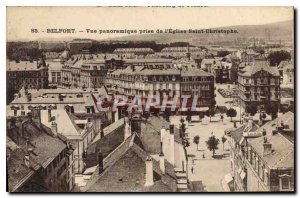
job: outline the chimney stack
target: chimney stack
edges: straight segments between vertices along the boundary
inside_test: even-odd
[[[104,138],[104,132],[103,128],[101,128],[100,135],[101,138]]]
[[[165,134],[166,134],[166,130],[164,126],[163,126],[161,130],[160,129],[161,138],[161,142],[163,142]]]
[[[98,160],[99,170],[99,174],[100,176],[103,172],[104,168],[103,158],[103,155],[100,151],[98,154]]]
[[[51,109],[48,109],[48,122],[51,122],[51,117],[52,117],[51,113]]]
[[[129,122],[129,118],[127,117],[125,117],[124,120],[125,129],[124,132],[124,140],[125,140],[129,137],[131,136],[131,127]]]
[[[163,142],[161,142],[161,151],[159,155],[159,160],[160,168],[163,173],[165,173],[165,160],[163,150]]]
[[[26,167],[30,168],[30,159],[29,144],[29,140],[30,139],[26,138],[26,152],[24,160],[24,163]]]
[[[263,148],[263,156],[264,156],[268,155],[272,153],[272,144],[268,142],[266,138],[264,139]]]
[[[27,102],[31,102],[32,98],[31,93],[28,93],[27,96],[26,94]]]
[[[61,94],[58,95],[59,101],[63,101],[63,95]]]
[[[24,163],[26,167],[30,168],[30,153],[27,151],[25,156]]]
[[[145,186],[152,186],[154,184],[153,175],[153,162],[152,157],[147,157],[146,160],[146,169],[145,182]]]
[[[172,124],[171,123],[169,127],[170,129],[170,135],[169,142],[170,140],[169,144],[170,148],[169,155],[170,153],[169,160],[170,158],[170,162],[173,166],[175,163],[175,149],[174,134],[174,125]]]
[[[31,109],[32,119],[33,119],[36,124],[37,122],[38,127],[41,127],[42,126],[41,119],[41,110],[37,108],[33,108],[35,109]]]
[[[103,131],[104,127],[104,125],[101,121],[100,128],[100,137],[103,138],[104,136],[104,129]]]
[[[27,115],[28,120],[31,121],[32,121],[32,113],[30,112],[28,112]]]
[[[54,120],[51,124],[51,130],[56,136],[57,134],[57,129],[58,131],[57,127],[57,124]]]

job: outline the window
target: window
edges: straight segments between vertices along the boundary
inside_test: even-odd
[[[286,176],[284,177],[282,177],[281,180],[281,188],[282,190],[286,190],[290,189],[290,178]]]

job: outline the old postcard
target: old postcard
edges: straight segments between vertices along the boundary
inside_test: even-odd
[[[294,7],[7,7],[6,102],[6,153],[8,192],[295,192],[295,178],[294,103],[295,99],[294,48]]]

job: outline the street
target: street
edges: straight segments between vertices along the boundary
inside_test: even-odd
[[[217,192],[224,191],[221,182],[226,174],[230,173],[229,148],[230,148],[228,144],[229,137],[224,134],[224,131],[229,128],[233,128],[234,126],[233,122],[230,122],[231,118],[226,116],[224,113],[224,119],[222,122],[220,119],[220,115],[216,115],[211,118],[212,122],[210,122],[210,118],[206,116],[200,121],[198,116],[192,116],[192,121],[188,125],[186,121],[186,130],[190,145],[187,149],[188,155],[195,155],[194,159],[192,163],[193,171],[188,170],[189,180],[195,191],[202,191]],[[233,100],[230,98],[225,98],[216,90],[216,105],[221,106],[225,106],[229,109],[230,107],[234,108],[237,112],[237,116],[232,119],[239,122],[240,111],[239,107],[233,107],[227,102]],[[219,140],[218,148],[215,152],[215,156],[213,158],[213,152],[208,149],[206,143],[208,138],[213,135]],[[171,116],[169,121],[179,127],[180,120],[181,116]],[[199,145],[197,151],[197,145],[193,142],[196,135],[200,137]],[[217,89],[220,88],[226,89],[229,86],[226,84],[216,84]],[[227,139],[223,146],[222,139],[223,135]],[[237,127],[239,127],[241,123],[237,122]],[[185,118],[187,117],[183,116]]]

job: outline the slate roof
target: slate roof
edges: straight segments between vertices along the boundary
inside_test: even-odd
[[[34,169],[28,168],[24,163],[26,152],[21,148],[12,140],[7,136],[6,137],[6,149],[7,159],[8,187],[8,191],[11,192],[15,191],[33,176],[35,172],[35,169],[39,169],[41,167],[40,166],[32,161],[32,167],[36,167]]]
[[[14,61],[8,61],[7,59],[7,65],[6,67],[7,71],[31,71],[29,70],[33,71],[36,70],[36,71],[40,69],[41,68],[45,68],[43,67],[37,68],[37,62],[35,61],[32,62],[28,61],[21,61],[18,63],[17,63]]]
[[[56,105],[58,109],[63,109],[69,104],[73,106],[75,113],[86,113],[86,106],[93,106],[97,113],[97,109],[96,100],[94,100],[94,96],[97,96],[99,99],[99,96],[107,93],[104,88],[101,88],[96,90],[68,89],[39,89],[41,90],[29,89],[28,91],[32,96],[31,101],[28,101],[26,95],[25,97],[25,92],[23,93],[21,88],[20,94],[21,92],[21,97],[16,97],[10,104],[10,106],[15,105],[22,105],[26,106],[33,105]],[[66,95],[61,102],[58,96],[60,94]],[[84,97],[77,97],[77,95],[81,95]]]
[[[9,186],[12,190],[16,190],[20,186],[19,183],[24,181],[34,174],[32,171],[36,171],[41,167],[45,168],[66,148],[66,144],[60,139],[53,134],[50,129],[45,126],[39,126],[34,122],[25,120],[21,118],[16,121],[16,125],[12,127],[7,130],[7,153],[10,153],[10,159],[8,160],[8,164],[9,182]],[[30,169],[24,166],[24,159],[26,148],[26,137],[29,137],[29,148],[33,149],[30,153]],[[23,136],[21,130],[23,124]]]
[[[145,160],[148,155],[137,143],[139,137],[135,134],[131,137],[130,137],[112,153],[104,159],[104,172],[100,175],[98,175],[98,170],[96,170],[93,178],[83,191],[92,192],[161,192],[171,192],[176,190],[176,179],[174,169],[172,165],[165,161],[166,167],[166,174],[162,173],[159,167],[159,162],[153,159],[154,185],[147,187],[144,186],[145,180]]]
[[[250,77],[256,73],[260,71],[265,71],[269,73],[274,76],[279,76],[279,72],[277,68],[278,67],[273,67],[261,64],[259,64],[253,63],[255,64],[251,66],[247,66],[240,71],[242,72],[239,72],[239,75],[243,76],[247,76]]]
[[[249,139],[248,142],[262,158],[267,164],[270,168],[277,168],[294,167],[294,151],[295,147],[294,144],[280,133],[277,133],[273,136],[272,131],[276,125],[281,123],[281,120],[283,120],[285,125],[294,121],[294,114],[291,112],[289,112],[284,114],[280,117],[275,119],[275,120],[268,122],[257,130],[258,131],[266,130],[266,135],[268,142],[272,144],[272,148],[273,152],[271,154],[263,156],[263,147],[264,137],[260,137],[252,139]],[[293,124],[292,124],[291,129],[294,128]]]
[[[134,71],[132,70],[131,66],[129,66],[124,69],[118,69],[111,73],[112,75],[116,75],[118,76],[122,74],[133,75],[180,75],[180,70],[173,68],[164,69],[152,68],[154,69],[149,69],[143,66],[135,66]],[[202,70],[182,70],[182,76],[213,76],[213,75],[209,73]]]
[[[201,76],[213,76],[213,74],[206,72],[202,70],[186,70],[182,72],[182,76],[186,77]]]
[[[89,146],[87,152],[87,157],[85,161],[86,165],[86,167],[90,167],[94,166],[98,164],[97,156],[100,150],[104,157],[108,156],[114,149],[116,149],[124,140],[124,119],[121,119],[104,128],[104,137],[100,139],[100,133],[98,134],[97,135],[93,141]],[[122,130],[115,130],[117,129],[121,128],[120,129]]]

